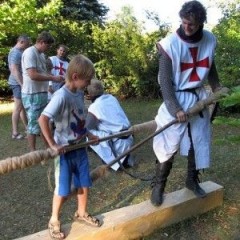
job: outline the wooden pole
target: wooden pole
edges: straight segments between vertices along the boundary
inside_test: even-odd
[[[98,142],[101,142],[109,140],[114,138],[118,138],[135,134],[141,131],[143,132],[147,130],[151,131],[155,131],[156,129],[156,123],[154,120],[143,123],[134,125],[127,130],[116,133],[100,138]],[[91,140],[89,141],[77,143],[77,141],[75,144],[69,145],[65,147],[66,151],[67,152],[81,148],[87,147],[87,146],[91,145],[96,144],[96,142],[95,140]]]
[[[146,142],[154,137],[160,133],[174,124],[176,124],[179,120],[175,119],[170,122],[161,128],[160,128],[155,132],[151,134],[147,137],[126,151],[121,154],[116,158],[109,163],[105,165],[98,167],[91,172],[91,177],[93,181],[95,181],[99,178],[105,175],[107,171],[111,166],[130,153],[142,145]],[[213,94],[206,99],[198,101],[198,102],[194,104],[194,106],[188,109],[187,113],[189,117],[196,115],[209,105],[216,102],[218,100],[222,97],[227,95],[230,89],[226,88],[222,88],[221,90]]]
[[[47,149],[45,150],[40,150],[24,154],[23,156],[10,157],[4,160],[0,160],[0,175],[3,174],[8,173],[12,171],[17,169],[21,169],[38,164],[39,163],[44,160],[49,160],[57,156],[58,154],[57,152],[51,149]],[[208,105],[214,103],[220,99],[220,98],[224,97],[228,94],[229,90],[228,88],[222,88],[217,92],[213,94],[206,99],[200,101],[196,103],[193,107],[189,109],[188,113],[190,117],[196,114],[204,109]],[[93,177],[95,173],[95,175],[99,177],[102,176],[102,173],[105,173],[107,168],[108,168],[124,156],[130,153],[150,139],[152,138],[168,127],[177,122],[177,120],[174,120],[162,128],[148,136],[148,137],[137,144],[124,153],[119,157],[111,162],[110,165],[105,165],[98,167],[98,170],[101,170],[101,174],[96,174],[98,171],[92,172]],[[144,127],[144,128],[149,130],[154,131],[156,127],[155,120],[145,123],[141,124],[133,126],[133,127],[126,131],[122,132],[100,139],[100,141],[105,141],[117,137],[121,136],[130,135],[139,131]],[[67,146],[67,151],[71,151],[80,148],[93,144],[90,140],[89,142],[78,144],[71,146]]]

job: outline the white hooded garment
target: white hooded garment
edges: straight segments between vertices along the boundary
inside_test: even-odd
[[[94,101],[89,107],[88,111],[92,114],[97,118],[99,122],[98,129],[89,131],[100,138],[102,138],[121,131],[126,130],[130,127],[130,123],[128,119],[116,98],[110,94],[103,94]],[[130,136],[124,139],[118,138],[114,138],[111,143],[110,143],[107,141],[100,142],[99,144],[90,146],[99,156],[106,164],[110,163],[114,159],[132,146],[133,142],[133,138],[134,137]],[[120,166],[117,162],[110,167],[116,171]],[[124,157],[119,161],[123,162],[126,157]],[[110,144],[112,144],[114,151],[112,151]]]

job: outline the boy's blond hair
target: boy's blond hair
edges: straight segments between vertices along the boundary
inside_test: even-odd
[[[66,76],[66,81],[72,81],[72,76],[74,73],[78,73],[77,74],[80,79],[87,80],[89,79],[90,81],[95,75],[95,71],[94,66],[91,60],[83,55],[81,54],[77,54],[79,55],[74,56],[70,62],[67,69]]]

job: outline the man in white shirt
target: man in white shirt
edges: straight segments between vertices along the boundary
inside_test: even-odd
[[[46,64],[46,58],[44,53],[49,50],[51,46],[54,42],[54,38],[52,36],[49,32],[43,31],[37,37],[35,45],[28,48],[23,52],[22,59],[23,82],[22,91],[22,97],[23,105],[26,111],[28,120],[28,141],[31,152],[36,150],[36,135],[40,135],[40,128],[38,123],[38,119],[42,111],[47,104],[48,100],[48,81],[50,80],[58,82],[61,82],[65,80],[62,76],[54,76],[47,73]]]

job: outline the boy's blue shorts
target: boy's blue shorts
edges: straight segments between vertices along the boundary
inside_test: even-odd
[[[92,186],[92,182],[90,177],[89,168],[88,156],[85,148],[81,149],[75,150],[65,154],[60,155],[55,158],[55,191],[54,193],[59,196],[65,197],[70,195],[71,193],[71,189],[76,188],[88,188]]]

